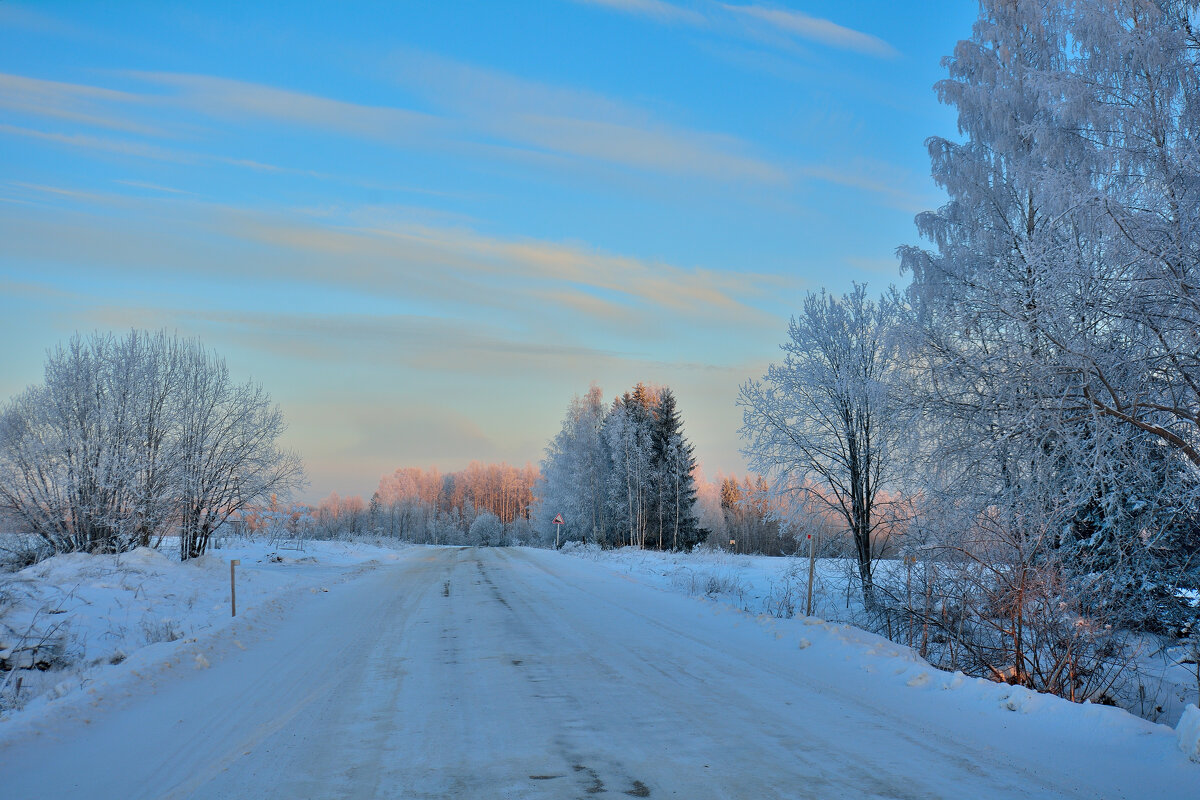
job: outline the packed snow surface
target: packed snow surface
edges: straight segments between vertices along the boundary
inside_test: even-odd
[[[1200,785],[1200,768],[1181,751],[1176,731],[1107,707],[1082,706],[1015,688],[933,670],[908,649],[855,629],[814,619],[776,619],[653,585],[586,560],[538,549],[411,548],[373,565],[332,567],[322,581],[295,583],[238,618],[177,641],[143,648],[88,686],[0,724],[0,784],[10,797],[462,797],[555,798],[607,793],[617,796],[709,798],[880,797],[963,797],[1194,798]]]

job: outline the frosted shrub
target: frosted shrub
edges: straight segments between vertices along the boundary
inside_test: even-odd
[[[802,602],[806,586],[806,577],[802,575],[801,565],[797,562],[792,562],[777,581],[772,581],[768,595],[765,602],[767,612],[778,618],[791,618],[795,616],[797,609]]]
[[[468,540],[471,546],[502,546],[504,537],[504,527],[498,516],[486,511],[479,514],[471,524],[468,534]]]

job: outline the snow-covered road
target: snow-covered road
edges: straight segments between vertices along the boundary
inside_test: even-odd
[[[0,795],[13,798],[266,797],[553,798],[608,796],[700,798],[1196,797],[1200,770],[1185,762],[1155,725],[1138,738],[1126,735],[1131,724],[1102,711],[1089,726],[1064,725],[1057,716],[1014,713],[980,706],[984,690],[937,691],[886,681],[800,620],[777,626],[721,606],[653,589],[580,560],[534,549],[411,549],[402,560],[315,592],[296,593],[284,611],[247,618],[211,638],[182,646],[171,661],[139,670],[136,682],[63,712],[0,746]]]

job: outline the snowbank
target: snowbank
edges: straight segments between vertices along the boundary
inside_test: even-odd
[[[1187,755],[1190,760],[1200,763],[1200,709],[1195,705],[1188,705],[1176,727],[1179,746],[1182,751]]]

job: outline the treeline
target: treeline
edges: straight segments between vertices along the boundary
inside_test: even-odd
[[[855,558],[857,546],[841,515],[834,512],[827,500],[815,505],[809,497],[798,502],[786,493],[777,493],[763,475],[748,474],[742,477],[718,473],[711,483],[697,469],[695,476],[697,491],[697,507],[701,525],[710,532],[707,543],[713,547],[737,553],[773,556],[808,555],[807,536],[815,537],[818,556],[828,558]],[[901,543],[894,535],[903,530],[902,526],[876,525],[871,534],[873,558],[891,558],[898,554]]]
[[[241,515],[239,524],[249,533],[265,533],[278,537],[333,539],[362,535],[385,536],[416,543],[454,545],[491,546],[533,543],[529,517],[538,470],[530,464],[522,468],[504,464],[471,463],[465,470],[443,474],[436,468],[400,468],[380,479],[379,486],[367,502],[360,496],[343,497],[334,492],[314,506],[299,504],[284,505],[274,500],[268,505],[249,508]]]
[[[37,537],[48,552],[122,552],[138,546],[156,546],[167,536],[178,536],[181,559],[203,555],[214,532],[234,513],[275,493],[285,493],[301,485],[304,476],[299,458],[276,444],[285,427],[282,414],[259,384],[233,382],[225,363],[195,341],[159,333],[133,331],[122,337],[105,334],[74,338],[48,352],[44,380],[9,400],[0,412],[0,514]]]
[[[537,468],[528,464],[523,469],[506,464],[483,464],[475,460],[461,471],[442,474],[436,469],[402,468],[382,478],[370,504],[381,508],[402,505],[421,504],[438,513],[457,512],[459,516],[469,520],[482,511],[487,511],[497,516],[503,524],[508,525],[519,519],[528,519],[534,488],[539,476]]]
[[[779,556],[795,554],[796,546],[795,535],[785,527],[776,511],[776,504],[763,477],[746,475],[740,480],[734,475],[723,476],[718,475],[711,488],[700,483],[699,489],[702,521],[710,531],[709,539],[715,545],[727,548],[734,552]]]
[[[545,541],[555,541],[554,517],[562,515],[561,536],[566,540],[590,542],[605,547],[626,545],[662,549],[690,549],[706,537],[697,520],[694,447],[684,435],[682,419],[673,391],[640,383],[606,406],[600,387],[593,386],[585,396],[573,399],[561,430],[548,445],[533,509],[534,527]]]
[[[774,493],[836,517],[853,539],[863,606],[879,631],[911,644],[933,663],[1074,698],[1112,700],[1132,659],[1122,632],[1140,631],[1172,638],[1197,624],[1192,598],[1200,584],[1200,161],[1196,154],[1196,113],[1200,106],[1200,55],[1194,26],[1196,3],[1120,2],[1015,3],[985,0],[971,37],[958,43],[936,92],[957,110],[962,141],[929,139],[933,176],[949,197],[946,206],[917,216],[917,227],[931,247],[900,247],[901,266],[913,277],[907,291],[870,298],[861,285],[848,295],[811,294],[789,327],[785,360],[741,388],[746,455],[752,468],[770,477]],[[878,570],[877,533],[891,531],[904,567]]]
[[[463,470],[443,474],[436,469],[402,468],[382,478],[368,505],[367,517],[373,531],[414,542],[440,544],[494,545],[530,542],[529,517],[538,470],[530,464],[521,468],[505,464],[485,464],[473,462]]]

